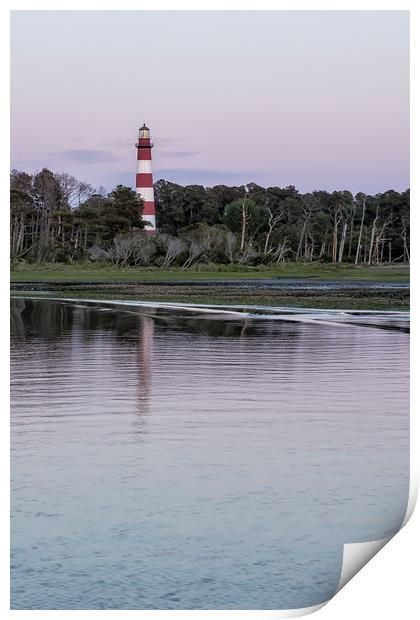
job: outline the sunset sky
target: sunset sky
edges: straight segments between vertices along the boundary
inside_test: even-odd
[[[253,181],[262,185],[295,185],[300,191],[345,189],[375,193],[391,188],[402,190],[409,186],[409,15],[408,11],[218,12],[14,11],[12,17],[12,167],[31,172],[47,167],[55,171],[66,171],[83,180],[111,189],[118,183],[134,185],[136,164],[135,144],[138,128],[145,121],[151,129],[153,142],[154,176],[184,184],[241,184]]]

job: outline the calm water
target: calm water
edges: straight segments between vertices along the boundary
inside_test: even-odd
[[[408,334],[400,317],[361,317],[325,315],[322,321],[306,316],[250,317],[199,314],[102,304],[14,299],[12,303],[12,609],[273,609],[302,607],[317,604],[332,596],[340,577],[343,543],[368,541],[389,536],[401,526],[407,504],[409,464],[408,439]]]

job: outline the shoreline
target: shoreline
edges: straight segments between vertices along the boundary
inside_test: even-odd
[[[310,282],[300,279],[286,282],[269,280],[216,282],[141,282],[27,282],[11,283],[11,293],[17,297],[34,294],[47,298],[64,296],[71,299],[90,299],[99,301],[112,300],[165,303],[190,304],[206,306],[257,306],[267,308],[291,307],[305,309],[392,311],[409,312],[410,289],[405,283],[363,282]]]
[[[278,307],[274,306],[242,305],[219,305],[193,304],[178,302],[167,302],[132,300],[110,299],[94,299],[70,297],[52,297],[45,295],[40,295],[24,294],[18,295],[12,292],[11,299],[25,299],[41,301],[44,300],[66,302],[73,302],[77,301],[87,305],[91,304],[129,307],[138,308],[142,308],[180,310],[188,310],[202,312],[216,313],[246,316],[250,316],[252,310],[252,316],[270,316],[277,315],[280,317],[284,315],[305,314],[325,315],[327,316],[333,313],[342,313],[347,315],[356,316],[385,315],[383,316],[395,315],[408,319],[410,314],[408,311],[386,310],[382,311],[374,310],[345,310],[338,308],[304,308],[289,306]]]

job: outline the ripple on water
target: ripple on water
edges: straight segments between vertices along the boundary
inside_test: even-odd
[[[395,317],[345,318],[288,321],[271,318],[189,316],[161,310],[151,318],[150,310],[109,308],[19,298],[12,302],[12,608],[19,609],[272,609],[310,606],[326,600],[334,591],[340,575],[343,543],[378,539],[398,530],[404,517],[408,491],[408,337]]]

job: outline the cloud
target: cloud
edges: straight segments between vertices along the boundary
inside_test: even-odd
[[[160,178],[181,184],[197,184],[211,186],[220,184],[241,185],[251,182],[257,175],[253,172],[234,172],[220,171],[208,169],[164,169],[158,168],[153,176],[156,180]]]
[[[124,148],[124,149],[128,148],[133,145],[136,141],[135,137],[130,139],[130,137],[126,138],[128,139],[119,139],[103,141],[99,142],[100,146],[111,147]]]
[[[163,147],[169,147],[173,146],[173,145],[181,142],[180,138],[158,136],[154,136],[152,131],[152,141],[156,146]]]
[[[160,151],[159,154],[161,157],[180,158],[188,157],[198,155],[200,151],[179,150],[177,151]]]
[[[84,164],[92,164],[117,161],[120,159],[110,151],[100,150],[78,149],[71,149],[51,154],[55,159]]]

